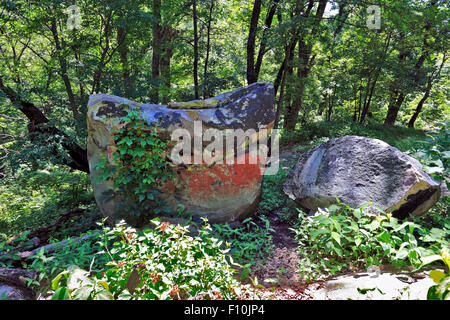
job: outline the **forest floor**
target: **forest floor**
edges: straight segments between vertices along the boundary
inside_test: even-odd
[[[434,284],[433,280],[428,276],[430,270],[425,270],[419,273],[411,273],[411,269],[397,269],[390,265],[383,265],[378,268],[369,270],[363,269],[359,270],[345,271],[321,281],[313,281],[308,283],[300,278],[298,273],[299,257],[297,250],[298,244],[295,240],[295,236],[288,223],[281,221],[278,215],[273,214],[268,217],[272,229],[273,241],[275,247],[272,253],[264,261],[260,260],[256,263],[256,267],[250,277],[256,277],[263,287],[259,289],[262,299],[279,300],[389,300],[426,300],[428,288]]]
[[[282,147],[280,154],[281,163],[279,173],[274,176],[266,176],[260,205],[253,221],[263,229],[265,222],[258,220],[259,216],[266,218],[270,224],[273,249],[261,248],[260,253],[265,253],[265,258],[254,262],[249,279],[257,278],[260,285],[258,289],[262,299],[287,300],[340,299],[426,299],[426,291],[433,283],[427,275],[427,271],[413,274],[408,270],[394,270],[389,266],[380,266],[379,270],[374,272],[354,269],[345,271],[323,281],[315,281],[308,283],[301,278],[298,271],[300,262],[298,251],[298,244],[293,229],[298,221],[298,214],[295,210],[293,203],[281,190],[286,174],[295,163],[301,153],[326,141],[330,137],[352,134],[367,136],[384,140],[403,151],[409,150],[425,137],[423,133],[404,129],[388,130],[384,128],[346,127],[335,125],[328,125],[323,128],[319,126],[320,134],[301,132],[305,137],[296,137],[295,142]],[[47,170],[19,172],[18,178],[9,180],[0,186],[0,248],[3,240],[13,238],[26,230],[45,230],[47,237],[41,241],[43,245],[83,236],[87,231],[102,229],[97,224],[103,217],[97,209],[92,195],[89,176],[81,173],[55,168]],[[51,264],[61,268],[68,265],[76,264],[89,269],[92,258],[99,249],[95,239],[68,246],[51,255]],[[334,133],[326,130],[344,130],[344,132]],[[101,262],[97,259],[98,268],[102,267]],[[30,263],[30,268],[34,268],[36,263]],[[450,195],[447,189],[442,195]]]
[[[263,299],[280,300],[349,300],[411,300],[415,299],[426,300],[428,288],[435,283],[428,276],[429,270],[426,269],[419,273],[412,273],[412,268],[398,269],[390,265],[383,265],[372,270],[360,269],[346,270],[326,279],[307,282],[300,278],[298,270],[300,259],[298,252],[298,243],[295,238],[295,234],[292,229],[292,221],[279,218],[282,208],[279,208],[267,216],[273,230],[271,234],[273,238],[274,250],[266,259],[257,261],[256,265],[250,277],[258,279],[259,284],[263,286],[259,291]],[[291,146],[280,152],[280,168],[286,170],[291,168],[302,151],[297,151],[299,146]]]

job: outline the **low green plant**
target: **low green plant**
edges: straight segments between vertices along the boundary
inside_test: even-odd
[[[72,265],[77,265],[83,268],[90,268],[94,270],[99,271],[103,269],[108,261],[107,256],[97,255],[101,248],[97,242],[99,241],[98,232],[92,231],[83,234],[82,236],[93,236],[92,238],[82,241],[72,241],[72,238],[66,239],[67,243],[63,246],[58,247],[50,253],[45,251],[43,247],[32,256],[21,262],[22,269],[35,273],[36,277],[32,279],[26,279],[29,287],[32,287],[37,294],[44,294],[49,288],[48,284],[52,278]],[[7,263],[3,263],[0,256],[0,266],[7,267],[12,267],[13,260],[19,260],[20,258],[15,251],[7,257],[13,258],[7,260]],[[14,239],[14,244],[22,246],[26,246],[30,241],[26,239],[28,233],[24,233],[21,237]],[[4,242],[0,244],[0,251],[12,250],[17,247],[11,245]]]
[[[66,168],[58,166],[49,166],[46,170],[32,171],[24,165],[16,171],[14,176],[2,178],[0,185],[0,241],[8,238],[29,229],[51,224],[64,212],[76,208],[90,208],[94,206],[95,202],[92,191],[89,175],[83,172],[77,171],[70,171]]]
[[[16,248],[21,248],[26,249],[32,246],[32,242],[28,238],[29,231],[23,233],[19,236],[10,241],[6,240],[0,241],[0,267],[13,267],[13,261],[16,260],[16,261],[20,260],[20,256],[18,254],[18,249]]]
[[[52,282],[51,286],[55,290],[52,296],[52,300],[111,300],[114,298],[112,294],[109,290],[109,286],[105,280],[92,277],[89,271],[85,271],[77,266],[70,266],[68,269],[60,273]],[[63,281],[66,285],[60,285]]]
[[[297,212],[295,208],[295,203],[289,203],[284,207],[278,210],[276,213],[282,223],[285,223],[289,225],[294,226],[297,222],[298,217]]]
[[[99,233],[95,231],[89,231],[80,236],[92,236],[92,238],[82,241],[71,241],[74,239],[72,238],[65,239],[69,242],[63,246],[59,247],[52,252],[50,257],[45,258],[46,252],[39,253],[31,258],[33,262],[31,264],[23,266],[29,270],[43,272],[50,279],[71,265],[76,265],[82,268],[86,268],[90,267],[98,271],[103,269],[108,261],[107,257],[99,255],[97,254],[102,248],[99,243],[100,237]],[[44,260],[39,257],[44,256]],[[52,263],[46,263],[50,261]]]
[[[422,169],[439,182],[446,185],[448,190],[450,187],[449,179],[450,175],[450,131],[448,124],[441,124],[440,128],[428,132],[425,138],[417,142],[414,147],[407,151],[412,156],[420,161],[423,165]],[[450,197],[443,195],[436,204],[430,209],[428,213],[419,219],[421,225],[429,229],[450,229],[450,218],[448,214],[450,210]]]
[[[239,228],[232,228],[228,223],[222,224],[214,224],[213,227],[214,233],[217,237],[230,245],[230,253],[237,262],[243,266],[242,273],[242,277],[247,277],[258,259],[264,260],[274,247],[272,236],[270,233],[275,231],[270,227],[270,223],[268,219],[264,217],[259,217],[263,225],[262,227],[255,223],[252,218],[247,218],[242,222],[243,226]]]
[[[431,175],[434,179],[440,182],[444,181],[446,177],[450,176],[450,129],[448,125],[443,125],[439,130],[435,130],[428,132],[426,138],[420,141],[417,147],[413,148],[411,152],[412,156],[418,159],[422,162],[424,171]],[[450,183],[446,181],[447,188],[450,188]]]
[[[88,299],[158,299],[162,300],[175,299],[185,299],[199,296],[203,299],[241,299],[249,297],[253,294],[249,285],[242,285],[234,276],[233,261],[227,255],[228,249],[222,249],[222,242],[211,236],[211,227],[206,221],[195,237],[189,236],[189,227],[162,222],[157,219],[152,219],[155,229],[147,229],[139,231],[127,226],[123,222],[118,224],[112,229],[105,229],[105,241],[101,242],[105,249],[100,253],[109,257],[108,269],[100,275],[90,275],[88,271],[84,271],[74,267],[59,274],[52,282],[53,299],[71,299],[75,300]],[[107,242],[112,239],[118,239],[110,249]]]
[[[429,265],[438,261],[442,261],[445,267],[445,272],[435,269],[430,272],[429,276],[436,284],[432,286],[428,289],[427,296],[427,300],[446,300],[450,299],[450,257],[449,248],[447,247],[442,249],[439,255],[433,255],[427,256],[422,258],[422,265],[421,267]]]
[[[438,251],[442,248],[449,245],[448,238],[450,230],[446,229],[442,230],[438,229],[429,231],[413,221],[400,221],[389,214],[386,214],[379,209],[375,211],[366,204],[354,210],[341,202],[326,209],[321,209],[313,216],[308,216],[300,211],[298,226],[294,230],[299,243],[300,261],[299,271],[306,280],[323,277],[334,274],[346,268],[366,268],[372,265],[379,265],[383,263],[391,263],[397,266],[411,265],[416,266],[421,263],[420,258]]]
[[[276,175],[270,175],[264,176],[262,187],[261,199],[259,203],[256,211],[257,215],[267,215],[271,213],[277,209],[282,207],[286,202],[291,201],[282,190],[282,185],[289,171],[287,170],[280,169]]]
[[[160,196],[159,187],[172,178],[173,174],[164,155],[170,142],[160,137],[164,130],[158,127],[149,127],[140,115],[139,108],[129,109],[127,115],[120,119],[125,123],[113,136],[117,149],[113,154],[112,164],[106,159],[96,165],[95,170],[104,170],[97,178],[96,183],[109,179],[113,179],[114,191],[121,199],[115,203],[125,215],[136,218],[133,224],[141,225],[162,212],[168,210]]]

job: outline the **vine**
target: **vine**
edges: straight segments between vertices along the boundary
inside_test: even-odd
[[[117,149],[113,154],[113,166],[106,158],[95,166],[96,170],[103,169],[103,173],[98,177],[97,184],[103,180],[112,179],[113,181],[115,195],[120,196],[116,204],[121,212],[136,218],[135,225],[141,225],[163,212],[169,211],[160,195],[159,188],[166,182],[172,179],[174,175],[164,154],[170,142],[160,138],[164,129],[157,127],[149,127],[140,116],[140,111],[137,107],[129,110],[127,115],[121,118],[126,124],[116,131],[113,136]]]

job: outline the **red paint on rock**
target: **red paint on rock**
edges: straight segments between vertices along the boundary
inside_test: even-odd
[[[249,163],[249,154],[245,154],[243,164],[238,163],[238,159],[235,158],[235,164],[216,164],[210,168],[206,165],[191,166],[188,170],[181,171],[178,178],[184,182],[181,185],[185,186],[186,190],[181,191],[187,193],[191,199],[201,201],[213,200],[219,198],[228,198],[236,196],[244,189],[253,189],[258,186],[262,179],[260,167],[263,163],[259,156],[254,164]],[[175,187],[174,182],[168,182],[162,189],[167,192],[173,191]]]

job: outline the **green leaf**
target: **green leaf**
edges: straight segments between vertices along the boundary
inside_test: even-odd
[[[340,246],[341,244],[341,239],[340,235],[336,232],[331,232],[331,236]]]
[[[90,285],[84,285],[80,287],[72,292],[72,295],[75,300],[89,300],[90,297],[92,292],[93,292],[93,287]]]
[[[397,260],[401,260],[407,257],[409,253],[409,251],[408,250],[404,248],[404,249],[399,250],[396,255],[395,259]]]
[[[68,289],[65,287],[61,287],[57,289],[52,296],[52,300],[68,300],[69,298]]]
[[[380,235],[379,234],[378,239],[386,243],[388,243],[390,240],[390,236],[388,232],[386,231],[385,231]]]
[[[446,275],[446,274],[439,270],[432,270],[429,275],[433,280],[436,284],[440,282]]]
[[[423,265],[427,265],[433,262],[440,260],[442,260],[442,257],[439,255],[429,255],[431,256],[422,257],[421,260],[423,264]]]

